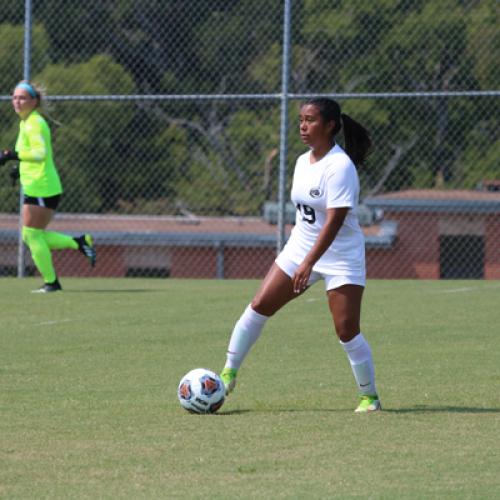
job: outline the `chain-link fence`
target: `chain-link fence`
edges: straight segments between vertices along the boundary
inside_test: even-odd
[[[368,276],[380,278],[500,278],[500,67],[499,3],[495,0],[369,1],[358,2],[309,0],[283,2],[263,0],[207,1],[196,0],[88,1],[32,0],[28,17],[11,3],[0,1],[0,88],[1,100],[0,147],[13,147],[19,124],[8,99],[13,86],[29,71],[32,80],[46,86],[55,158],[66,191],[51,228],[74,234],[92,232],[98,247],[98,264],[92,272],[77,252],[61,251],[54,258],[59,275],[194,277],[261,277],[275,256],[281,233],[288,234],[294,215],[293,206],[283,205],[282,192],[288,197],[295,158],[304,150],[296,127],[300,99],[317,94],[335,96],[345,112],[364,124],[372,133],[375,149],[366,167],[359,170],[362,186],[360,214],[367,241]],[[19,266],[19,192],[10,186],[6,172],[0,172],[0,275],[16,274]],[[26,274],[35,272],[29,255],[24,256]],[[281,121],[283,109],[287,110],[288,124]],[[26,33],[30,50],[26,56]]]

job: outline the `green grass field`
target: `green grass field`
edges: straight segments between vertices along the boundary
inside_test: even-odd
[[[240,372],[238,386],[217,415],[203,416],[187,414],[177,403],[176,388],[181,376],[195,366],[221,370],[231,327],[256,290],[258,281],[217,281],[121,279],[63,279],[64,293],[49,295],[29,294],[40,280],[0,278],[1,311],[0,328],[0,498],[498,498],[500,494],[500,281],[370,281],[364,299],[363,330],[373,349],[383,413],[355,416],[356,390],[346,356],[334,336],[322,287],[320,283],[273,318]]]

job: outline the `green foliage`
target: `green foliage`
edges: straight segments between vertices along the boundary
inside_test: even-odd
[[[15,114],[12,110],[12,104],[8,101],[0,102],[0,113],[2,117],[0,121],[0,149],[12,149],[15,144],[18,128],[18,121]],[[0,211],[14,213],[19,210],[19,196],[17,190],[12,187],[10,178],[8,174],[11,164],[9,163],[0,167]]]
[[[63,210],[180,213],[258,215],[264,200],[276,198],[280,115],[277,101],[177,103],[76,101],[52,103],[51,115],[64,125],[54,128],[55,157],[66,188]],[[156,0],[111,2],[66,0],[48,0],[34,4],[32,75],[48,87],[49,95],[240,93],[278,93],[281,88],[282,50],[282,8],[263,0],[242,1]],[[346,0],[306,0],[292,3],[291,93],[395,92],[499,89],[500,44],[498,1],[428,0],[386,0],[354,3]],[[363,194],[416,187],[473,187],[485,176],[498,178],[498,99],[459,98],[344,100],[342,109],[370,129],[375,146],[370,162],[360,172]],[[4,23],[0,25],[0,91],[6,96],[22,76],[23,40],[22,16],[11,4],[0,0]],[[304,150],[296,131],[296,102],[290,104],[288,172],[292,173],[295,157]],[[18,127],[14,113],[6,113],[0,127],[2,144],[12,144]],[[4,210],[13,205],[4,195],[0,207]]]
[[[201,92],[257,92],[262,89],[251,85],[252,81],[249,77],[247,68],[251,68],[255,60],[260,58],[264,47],[275,44],[281,41],[280,30],[275,28],[281,24],[281,11],[277,9],[270,9],[268,0],[254,0],[250,2],[220,2],[219,8],[215,7],[193,32],[193,41],[196,48],[196,56],[200,64],[200,71]],[[214,24],[218,26],[217,30],[213,29]],[[264,39],[267,45],[261,44]],[[240,50],[233,50],[236,46]],[[275,87],[274,92],[280,89]],[[245,44],[240,43],[245,39]],[[202,88],[207,84],[207,89]],[[266,15],[261,14],[266,11]]]
[[[305,2],[306,21],[302,25],[300,44],[309,47],[310,58],[299,65],[295,72],[313,88],[328,92],[389,92],[468,90],[498,88],[498,72],[493,61],[498,58],[496,19],[498,15],[491,2],[469,4],[455,0],[440,2],[400,2],[388,1],[353,6],[352,2]],[[447,187],[460,186],[462,164],[472,158],[465,138],[472,126],[476,131],[475,138],[482,143],[494,143],[499,134],[481,133],[482,128],[474,126],[484,101],[465,99],[459,101],[448,99],[425,99],[376,100],[368,113],[360,112],[362,105],[347,103],[343,109],[354,108],[352,116],[359,119],[372,133],[376,148],[367,169],[361,173],[364,192],[371,192],[372,188],[397,190],[412,187],[434,187],[437,178],[443,178]],[[379,179],[390,164],[392,157],[399,158],[383,185],[379,186]],[[483,42],[492,49],[489,56],[483,57],[483,48],[478,45]],[[498,115],[492,112],[490,120],[498,126]],[[303,92],[309,87],[301,83],[299,89]],[[476,75],[471,69],[475,67],[479,70]],[[484,163],[476,169],[478,175]]]
[[[498,89],[499,85],[498,68],[498,62],[500,59],[500,31],[498,28],[500,21],[500,13],[497,0],[485,0],[477,3],[476,7],[468,12],[468,21],[466,25],[469,43],[466,49],[467,56],[473,60],[473,67],[472,72],[475,76],[481,89]]]
[[[0,24],[0,94],[10,94],[16,83],[23,79],[23,69],[24,65],[23,61],[24,47],[24,27],[20,25]],[[32,30],[32,74],[35,74],[43,69],[49,61],[47,54],[50,44],[49,39],[43,26],[35,24]]]
[[[122,187],[119,173],[128,167],[127,156],[123,154],[127,144],[126,137],[126,130],[133,117],[133,110],[120,104],[111,102],[86,103],[71,101],[67,103],[55,105],[52,114],[62,125],[54,130],[54,146],[57,164],[62,178],[67,200],[72,202],[63,208],[67,211],[82,211],[82,207],[91,212],[104,210],[116,200]],[[44,82],[53,94],[62,94],[68,88],[72,88],[75,92],[85,95],[110,94],[125,94],[133,91],[134,85],[129,75],[108,56],[98,55],[84,63],[69,65],[56,64],[48,66],[37,78]]]
[[[398,21],[383,39],[379,48],[384,55],[385,63],[379,72],[379,83],[388,85],[395,90],[408,91],[421,89],[432,90],[453,90],[458,82],[461,90],[476,88],[470,73],[471,63],[465,52],[467,41],[466,23],[463,10],[455,0],[446,2],[428,3],[423,10],[415,11]],[[393,71],[387,71],[388,67]]]
[[[33,2],[36,18],[41,20],[47,31],[52,42],[49,53],[52,61],[57,63],[62,62],[72,64],[84,62],[98,54],[106,52],[111,41],[110,36],[114,27],[111,4],[100,0],[87,0],[83,2],[75,0],[49,0],[42,2]]]
[[[460,164],[458,166],[460,175],[465,188],[475,188],[482,180],[498,180],[500,176],[500,168],[499,164],[500,152],[500,138],[498,138],[497,121],[493,119],[487,120],[478,120],[468,134],[466,140],[469,145]]]
[[[269,197],[274,195],[274,187],[270,181],[276,177],[277,157],[276,144],[278,140],[278,109],[266,108],[258,112],[244,110],[234,113],[222,134],[206,135],[193,155],[194,160],[184,167],[184,172],[177,184],[177,197],[181,206],[191,207],[196,212],[207,210],[211,213],[222,215],[226,214],[245,215],[249,213],[260,213],[263,202]],[[235,143],[241,143],[241,148],[234,147]]]

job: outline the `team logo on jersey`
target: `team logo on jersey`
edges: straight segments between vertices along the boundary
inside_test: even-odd
[[[321,188],[319,187],[315,187],[311,189],[309,195],[313,198],[317,198],[321,197],[322,193]]]

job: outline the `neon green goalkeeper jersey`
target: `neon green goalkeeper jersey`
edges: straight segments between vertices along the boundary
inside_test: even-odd
[[[34,197],[48,197],[57,195],[62,193],[62,185],[57,171],[53,161],[52,150],[51,135],[49,127],[47,123],[38,111],[32,111],[28,117],[20,122],[20,129],[15,148],[20,160],[20,179],[25,194]]]

